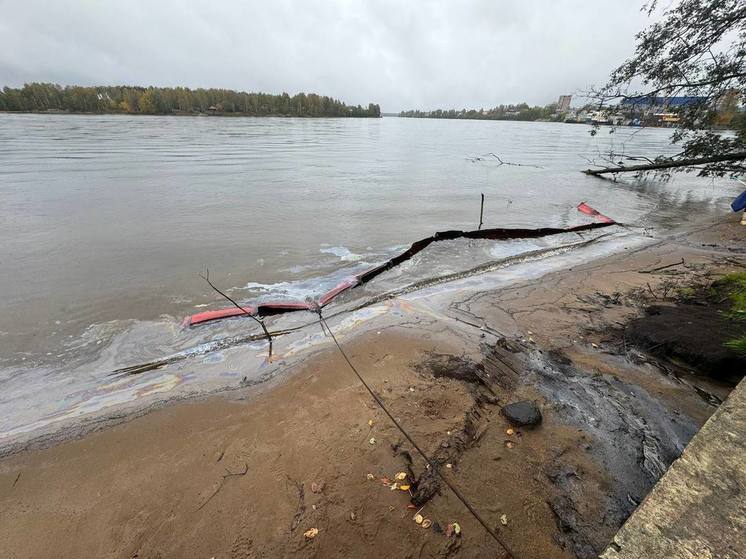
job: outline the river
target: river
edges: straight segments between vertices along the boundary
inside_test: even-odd
[[[593,137],[585,125],[511,122],[385,118],[379,119],[314,119],[0,114],[0,279],[3,297],[0,330],[0,406],[6,413],[34,395],[22,386],[53,389],[62,397],[74,389],[74,375],[95,375],[190,346],[181,326],[184,316],[223,304],[198,275],[208,269],[214,282],[242,301],[274,296],[302,299],[319,294],[345,275],[383,261],[409,243],[439,230],[477,228],[481,193],[485,193],[485,227],[569,226],[590,221],[574,208],[582,200],[619,221],[655,231],[686,220],[724,213],[737,185],[724,180],[703,180],[687,174],[668,182],[632,181],[617,183],[587,176],[578,172],[609,149],[647,156],[671,152],[668,129],[602,129]],[[444,249],[432,253],[427,266],[449,274],[473,263],[469,252]],[[493,244],[481,251],[494,257],[535,250],[536,243]],[[406,284],[407,268],[394,277]],[[517,165],[502,164],[488,152]]]

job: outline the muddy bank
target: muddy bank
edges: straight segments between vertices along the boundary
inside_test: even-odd
[[[728,384],[646,350],[618,334],[642,317],[649,303],[639,292],[659,289],[667,276],[639,272],[685,259],[682,274],[715,277],[733,269],[740,256],[700,244],[713,242],[707,230],[701,238],[675,238],[644,250],[602,260],[498,290],[465,288],[402,295],[398,313],[376,316],[361,335],[341,328],[341,317],[329,321],[350,358],[396,418],[513,551],[516,558],[584,558],[596,556],[730,390]],[[286,371],[288,380],[263,389],[247,388],[226,396],[173,405],[82,438],[16,454],[0,461],[0,543],[10,558],[89,555],[104,557],[501,557],[505,554],[377,407],[329,340],[323,350]],[[518,428],[505,417],[503,406],[528,401],[540,409],[541,423]],[[736,234],[724,223],[717,234]],[[414,522],[417,512],[429,523]]]
[[[734,298],[740,297],[743,290],[743,284],[716,279],[689,277],[681,280],[664,293],[651,292],[643,315],[631,321],[624,332],[630,343],[647,353],[689,367],[694,371],[735,385],[740,381],[746,370],[746,355],[729,346],[729,342],[746,335],[746,320],[733,310]],[[740,274],[733,274],[727,277],[740,278]]]

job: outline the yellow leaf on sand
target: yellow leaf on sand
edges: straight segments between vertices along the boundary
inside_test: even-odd
[[[503,526],[507,526],[508,522],[508,519],[506,514],[504,514],[500,516],[500,521]]]
[[[317,536],[319,532],[318,528],[312,528],[304,532],[304,536],[308,539],[312,539],[316,537]]]
[[[407,475],[405,472],[400,472],[395,475],[395,479],[400,481],[406,479]]]
[[[372,473],[368,473],[367,475],[367,479],[370,480],[374,480],[375,478],[375,477]]]
[[[416,514],[418,515],[415,515],[414,519],[417,524],[422,524],[423,520],[424,520],[421,514]]]
[[[403,491],[408,491],[410,489],[410,485],[402,485],[398,488]]]
[[[432,524],[431,520],[429,519],[424,519],[421,525],[423,529],[424,528],[429,528]]]
[[[368,421],[369,428],[370,427],[372,427],[374,423],[372,419]]]
[[[376,439],[373,437],[369,439],[369,444],[374,445],[376,444]]]
[[[453,528],[454,534],[459,535],[461,532],[461,528],[459,524],[455,522],[453,524]]]

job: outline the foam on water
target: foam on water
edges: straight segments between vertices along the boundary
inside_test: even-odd
[[[365,257],[362,255],[353,253],[347,248],[343,246],[335,246],[331,247],[320,248],[319,252],[326,254],[330,254],[338,257],[341,261],[346,262],[355,262],[360,260]]]

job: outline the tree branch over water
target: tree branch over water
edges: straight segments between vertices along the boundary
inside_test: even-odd
[[[642,7],[650,15],[660,13],[660,19],[636,35],[636,53],[613,71],[607,84],[586,94],[600,110],[618,107],[614,103],[621,102],[623,106],[652,111],[656,110],[671,114],[676,125],[671,141],[682,145],[681,152],[674,156],[656,158],[651,168],[695,170],[702,176],[746,173],[746,116],[742,107],[746,100],[746,4],[741,0],[676,0],[659,12],[657,0]],[[737,133],[732,136],[720,134],[722,128],[733,128]],[[638,165],[619,169],[615,172],[640,170]]]

